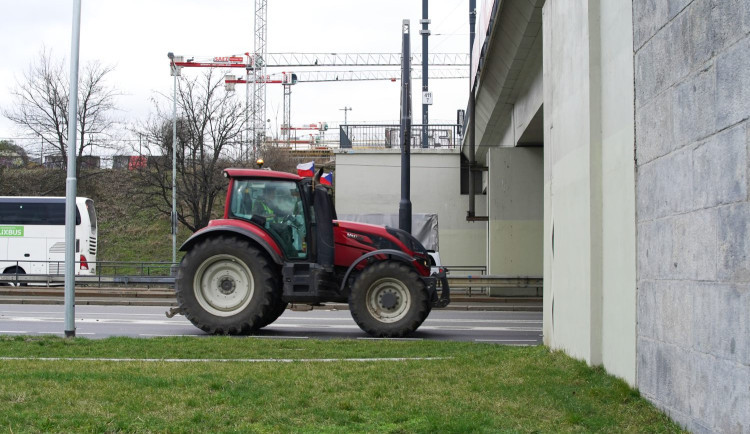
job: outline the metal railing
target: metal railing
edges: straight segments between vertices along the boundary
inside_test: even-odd
[[[82,284],[89,285],[128,285],[128,284],[169,286],[174,284],[173,270],[176,264],[171,262],[137,262],[115,261],[90,261],[86,263],[92,269],[96,269],[95,274],[84,270],[75,276],[76,285]],[[64,284],[64,261],[5,260],[1,264],[1,269],[12,270],[0,275],[0,283],[19,285],[20,284],[31,284],[47,286]],[[49,271],[45,273],[33,273],[39,268]],[[76,269],[80,266],[81,262],[76,262]],[[20,270],[27,270],[30,272],[24,272]]]
[[[401,148],[400,137],[400,129],[399,125],[374,124],[348,125],[339,126],[340,136],[339,148],[373,148],[378,149]],[[418,124],[411,126],[410,148],[451,149],[460,146],[459,125],[449,124],[422,125]],[[422,131],[425,126],[427,130],[427,143],[422,144]]]
[[[169,262],[144,262],[101,261],[97,262],[89,262],[89,266],[96,264],[96,273],[75,275],[76,286],[113,287],[150,288],[171,288],[174,284],[175,276],[173,271],[177,264]],[[485,266],[446,266],[450,273],[448,280],[453,294],[473,296],[490,296],[490,289],[519,288],[535,289],[540,294],[543,282],[542,277],[526,276],[510,276],[488,275]],[[14,268],[16,271],[0,275],[0,284],[47,286],[59,286],[64,284],[64,273],[40,274],[17,272],[21,269],[32,270],[46,264],[49,269],[64,270],[64,261],[31,261],[17,260],[15,261],[3,261],[0,269]],[[37,267],[31,267],[32,262]]]

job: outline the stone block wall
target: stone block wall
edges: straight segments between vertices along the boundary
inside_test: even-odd
[[[635,61],[636,185],[638,314],[637,335],[637,384],[643,395],[693,432],[750,432],[750,0],[633,0],[633,28]]]

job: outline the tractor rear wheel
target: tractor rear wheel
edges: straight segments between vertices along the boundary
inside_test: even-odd
[[[274,303],[269,313],[261,322],[258,327],[261,328],[265,327],[276,321],[284,312],[288,306],[288,303],[283,301],[279,298]]]
[[[366,268],[357,278],[353,284],[349,298],[350,310],[353,318],[360,328],[369,334],[378,337],[402,337],[415,331],[426,318],[430,310],[430,300],[425,286],[415,271],[404,263],[386,261],[373,264]]]
[[[232,237],[219,236],[206,239],[194,246],[185,256],[179,266],[176,281],[176,293],[178,302],[183,314],[197,327],[209,333],[220,334],[241,334],[250,332],[264,326],[263,322],[274,312],[274,302],[278,296],[275,292],[278,286],[279,279],[267,257],[247,241]]]

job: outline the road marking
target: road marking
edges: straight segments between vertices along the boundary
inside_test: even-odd
[[[539,341],[535,340],[524,340],[504,339],[476,339],[473,341],[478,342],[511,342],[515,343],[526,342],[530,342],[535,343]]]
[[[421,341],[424,339],[422,338],[386,338],[366,337],[358,337],[357,340],[379,340],[400,341]]]
[[[0,333],[7,334],[27,334],[30,332],[26,331],[6,331],[0,330]]]
[[[212,335],[204,334],[151,334],[140,334],[137,336],[148,337],[201,337],[210,336]]]
[[[473,327],[451,326],[439,326],[421,325],[418,330],[422,331],[427,330],[452,331],[509,331],[530,332],[541,331],[541,327],[501,327],[479,326]],[[326,325],[324,326],[317,324],[288,324],[275,322],[263,329],[266,330],[272,330],[275,328],[301,328],[305,327],[313,329],[323,328],[328,329],[352,329],[359,330],[359,327],[355,324]]]
[[[274,358],[264,359],[187,359],[167,358],[163,359],[149,358],[140,359],[132,358],[85,358],[63,357],[0,357],[0,360],[7,361],[75,361],[98,362],[123,362],[170,363],[276,363],[295,363],[299,362],[308,363],[355,362],[390,362],[413,361],[431,361],[451,359],[450,357],[415,357],[407,358],[403,357],[385,358],[333,358],[311,359],[278,359]]]
[[[309,337],[307,336],[269,336],[253,335],[248,337],[259,339],[309,339]]]
[[[77,318],[74,320],[78,323],[99,324],[116,324],[153,325],[168,325],[191,324],[187,319],[175,319],[153,320],[118,319],[115,318]],[[4,316],[0,318],[0,322],[4,321],[11,322],[36,322],[59,323],[64,322],[64,318],[56,317],[43,318],[35,317],[25,317],[21,316],[17,317],[8,317]]]
[[[526,320],[504,319],[472,319],[468,318],[464,319],[452,319],[428,318],[425,322],[425,324],[432,322],[447,323],[477,323],[481,324],[502,323],[533,324],[541,324],[543,320]],[[354,321],[350,316],[334,318],[322,317],[301,317],[293,316],[287,317],[281,316],[274,324],[280,321],[345,321]]]

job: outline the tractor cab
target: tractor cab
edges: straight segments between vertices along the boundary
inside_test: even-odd
[[[227,171],[231,179],[225,218],[243,220],[263,228],[277,244],[285,261],[312,261],[329,268],[333,266],[334,255],[333,228],[336,217],[335,209],[329,188],[319,184],[313,188],[313,180],[309,178],[274,177],[277,172],[246,170],[238,173]]]

